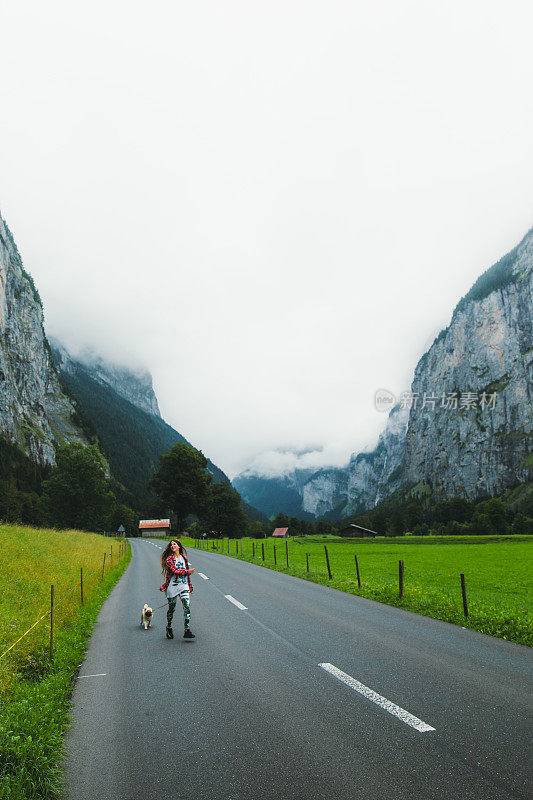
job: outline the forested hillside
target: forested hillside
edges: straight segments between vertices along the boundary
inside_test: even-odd
[[[86,414],[95,427],[104,453],[109,462],[113,475],[140,500],[148,502],[153,498],[147,487],[147,482],[159,465],[159,457],[179,442],[189,444],[185,438],[161,419],[140,409],[117,394],[112,388],[92,379],[81,367],[73,373],[60,372],[61,379],[65,386],[81,403]],[[227,476],[209,460],[207,469],[211,472],[214,481],[228,481]]]

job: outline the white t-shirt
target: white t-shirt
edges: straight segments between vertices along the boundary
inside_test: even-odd
[[[171,598],[184,593],[189,593],[189,586],[187,578],[187,575],[180,575],[172,574],[169,584],[166,590],[166,597]],[[175,564],[177,569],[187,569],[183,555],[180,555],[175,557]]]

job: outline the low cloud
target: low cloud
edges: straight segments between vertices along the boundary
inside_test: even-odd
[[[339,467],[347,465],[351,453],[346,452],[346,448],[329,446],[310,450],[298,451],[293,451],[289,449],[275,449],[264,451],[257,455],[245,471],[246,475],[253,475],[272,478],[287,475],[297,470],[304,470],[309,469],[316,470],[329,467]]]
[[[156,3],[148,15],[143,4],[129,4],[127,26],[121,5],[96,0],[82,20],[65,0],[42,3],[3,3],[4,38],[0,50],[2,121],[1,204],[26,266],[44,299],[46,328],[76,353],[88,344],[106,360],[150,369],[163,418],[232,477],[249,466],[278,475],[299,468],[343,465],[352,453],[370,448],[386,422],[373,403],[376,389],[386,386],[395,395],[408,388],[416,363],[479,274],[515,246],[530,226],[533,178],[532,129],[530,35],[533,12],[524,4],[508,4],[501,13],[480,0],[446,11],[426,1],[371,3]]]

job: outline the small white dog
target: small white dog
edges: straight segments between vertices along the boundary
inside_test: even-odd
[[[151,626],[152,617],[153,613],[152,609],[146,604],[145,604],[142,610],[141,615],[141,621],[140,625],[146,630]]]

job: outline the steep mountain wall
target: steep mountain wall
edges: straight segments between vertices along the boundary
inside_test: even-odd
[[[416,367],[409,400],[411,406],[401,483],[408,486],[422,482],[431,487],[435,496],[441,498],[459,495],[470,498],[501,493],[515,482],[531,480],[533,440],[532,412],[533,362],[533,229],[515,249],[485,273],[456,307],[449,327],[440,334]]]
[[[306,470],[295,470],[287,474],[273,477],[266,477],[249,470],[242,473],[233,479],[232,484],[246,502],[258,509],[268,517],[282,511],[290,516],[313,519],[313,513],[307,513],[303,507],[303,492],[306,480],[316,474],[315,470],[308,469]]]
[[[431,490],[435,499],[462,496],[472,499],[499,494],[515,483],[532,480],[533,450],[532,404],[533,370],[533,233],[531,229],[518,246],[483,274],[456,307],[449,327],[441,332],[430,349],[417,364],[411,389],[392,410],[375,449],[353,455],[346,467],[301,474],[297,471],[280,477],[252,476],[245,472],[235,478],[234,483],[249,502],[269,514],[279,511],[337,519],[372,507],[396,490],[422,484]]]
[[[345,516],[356,513],[374,505],[400,486],[402,465],[409,410],[398,405],[389,414],[386,426],[373,450],[354,454],[346,467],[315,470],[295,470],[288,474],[276,477],[267,477],[247,472],[242,473],[233,480],[234,485],[246,500],[270,516],[280,511],[287,514],[309,519],[322,517],[338,520]]]
[[[158,402],[153,387],[151,374],[146,370],[128,368],[124,366],[106,361],[92,350],[86,349],[74,359],[63,345],[56,338],[48,337],[53,351],[55,363],[60,372],[71,373],[81,367],[95,380],[109,387],[126,400],[142,410],[161,418]]]
[[[325,516],[337,519],[360,512],[375,505],[401,486],[402,467],[409,410],[397,404],[391,411],[384,430],[380,435],[376,447],[370,451],[353,454],[347,467],[340,469],[321,470],[307,481],[303,490],[303,508],[317,517]]]
[[[79,361],[69,355],[67,350],[55,341],[52,350],[63,384],[78,400],[98,435],[110,464],[113,475],[128,489],[143,501],[149,501],[151,496],[147,488],[147,482],[159,465],[159,457],[179,442],[189,444],[185,438],[157,415],[145,409],[145,387],[151,384],[151,377],[145,373],[138,374],[121,367],[99,359],[96,367],[86,359]],[[137,404],[127,399],[111,385],[111,380],[102,380],[102,374],[109,375],[123,374],[128,385],[128,395],[141,399]],[[208,459],[208,469],[215,481],[229,481],[226,475]],[[139,387],[134,387],[138,379]]]
[[[43,327],[43,312],[40,298],[32,280],[23,267],[21,258],[13,238],[3,218],[0,215],[0,433],[9,440],[17,442],[32,459],[42,464],[55,462],[55,445],[73,441],[85,441],[84,435],[74,422],[75,407],[69,398],[63,393]]]

